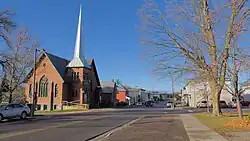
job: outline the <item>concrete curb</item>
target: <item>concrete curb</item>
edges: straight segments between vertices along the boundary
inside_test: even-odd
[[[118,126],[106,131],[99,134],[95,136],[85,140],[86,141],[102,141],[108,138],[109,136],[118,131],[129,126],[134,123],[140,120],[146,116],[142,116],[142,117],[137,118],[124,124]]]

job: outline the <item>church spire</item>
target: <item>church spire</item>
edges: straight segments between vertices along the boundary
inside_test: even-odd
[[[81,67],[90,68],[90,67],[85,58],[83,52],[84,50],[83,49],[82,36],[81,38],[82,34],[82,5],[80,5],[80,11],[79,13],[78,24],[76,38],[75,45],[74,56],[70,63],[66,66],[69,67]]]

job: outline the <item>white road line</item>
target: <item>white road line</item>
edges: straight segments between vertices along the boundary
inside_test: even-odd
[[[188,110],[188,112],[193,112],[193,110]]]
[[[113,129],[112,129],[109,131],[94,138],[87,141],[101,141],[105,140],[111,135],[119,130],[123,130],[122,129],[127,127],[136,122],[144,118],[146,116],[142,116],[140,117],[130,121],[129,122],[119,126]]]

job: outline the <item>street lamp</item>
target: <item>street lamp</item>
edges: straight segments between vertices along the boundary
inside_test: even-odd
[[[34,53],[34,57],[33,72],[33,95],[32,100],[31,113],[31,117],[35,116],[34,115],[35,110],[36,106],[37,99],[36,84],[36,61],[37,63],[36,57],[37,59],[36,53],[39,51],[44,51],[44,49],[37,49],[35,45]]]

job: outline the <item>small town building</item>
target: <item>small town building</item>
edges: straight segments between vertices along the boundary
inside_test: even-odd
[[[208,101],[209,104],[211,104],[211,96],[209,87],[208,82],[203,81],[198,79],[192,79],[191,81],[190,79],[184,88],[184,89],[182,92],[182,100],[184,103],[184,105],[187,105],[191,107],[196,107],[198,102],[204,101]],[[226,90],[224,88],[221,93],[220,100],[225,101],[227,104],[232,101],[233,96]],[[226,81],[225,83],[229,85],[230,85],[230,81]]]
[[[83,54],[82,29],[82,23],[81,8],[80,10],[78,25],[75,46],[74,55],[71,61],[57,56],[47,52],[43,51],[37,60],[35,68],[36,68],[35,75],[35,86],[33,85],[34,69],[31,70],[26,79],[26,83],[25,92],[27,99],[25,100],[29,103],[32,103],[33,95],[35,92],[35,100],[37,104],[37,110],[46,110],[63,109],[63,105],[68,103],[75,104],[86,104],[92,107],[98,107],[100,99],[100,92],[101,90],[99,78],[95,64],[94,59],[86,59]],[[35,87],[35,91],[33,92],[33,87]]]
[[[100,107],[112,107],[116,106],[116,99],[117,87],[115,82],[109,81],[101,81],[101,87],[102,89],[100,95]]]
[[[116,101],[118,103],[123,102],[127,102],[127,101],[128,97],[127,99],[128,91],[125,87],[124,87],[121,85],[117,85]]]

